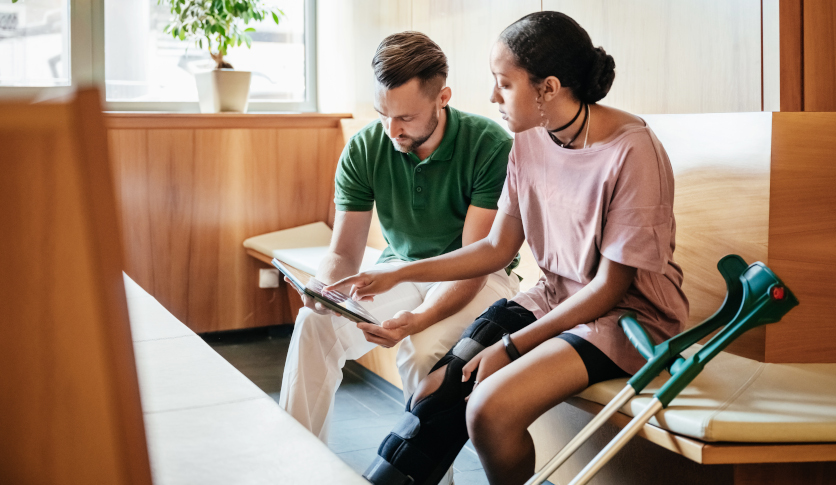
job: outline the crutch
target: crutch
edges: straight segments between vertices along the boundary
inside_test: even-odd
[[[755,263],[747,268],[743,259],[736,255],[729,255],[718,261],[718,269],[726,281],[727,289],[726,299],[720,309],[703,323],[656,346],[632,314],[624,315],[619,322],[630,340],[649,362],[628,381],[628,385],[572,440],[542,469],[529,480],[526,485],[541,484],[581,446],[597,429],[666,368],[672,376],[647,409],[633,420],[576,478],[571,484],[585,483],[640,430],[643,425],[696,377],[706,363],[742,333],[755,326],[779,321],[782,316],[798,303],[794,296],[763,263]],[[679,356],[681,352],[720,327],[726,327],[709,341],[703,349],[687,360]]]

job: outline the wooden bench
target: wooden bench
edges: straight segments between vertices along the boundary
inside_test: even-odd
[[[827,309],[836,308],[836,283],[827,270],[836,270],[836,205],[836,195],[826,189],[836,183],[836,167],[829,159],[836,150],[836,114],[737,113],[733,114],[652,115],[645,118],[667,149],[676,177],[677,259],[685,271],[684,289],[691,303],[690,327],[708,317],[722,302],[725,286],[715,264],[724,254],[737,253],[749,261],[766,261],[793,290],[802,302],[783,322],[746,333],[711,365],[689,390],[704,388],[719,377],[735,372],[735,362],[748,364],[806,362],[815,367],[813,382],[831,386],[836,369],[836,324],[824,319]],[[765,442],[750,442],[732,433],[722,435],[726,441],[717,442],[699,433],[691,434],[668,424],[681,409],[694,411],[687,392],[666,410],[667,420],[650,422],[639,435],[659,447],[648,447],[636,439],[592,483],[653,483],[677,477],[677,483],[800,483],[832,483],[836,478],[835,385],[833,390],[817,397],[832,400],[832,407],[816,415],[814,421],[826,429],[809,444],[793,439],[794,416],[792,407],[784,409],[786,430]],[[614,382],[596,385],[542,416],[531,428],[537,451],[537,465],[541,466],[611,398],[624,382]],[[358,362],[400,387],[392,349],[376,349]],[[583,448],[550,479],[555,483],[567,482],[605,443],[604,437]],[[611,420],[611,436],[629,420],[634,406],[640,406],[652,388],[647,390]],[[523,248],[523,290],[534,284],[540,275],[527,248]],[[720,409],[731,396],[708,394],[698,403],[710,414]],[[344,141],[370,120],[343,120]],[[772,403],[781,402],[780,389],[773,389]],[[704,400],[708,397],[720,400],[716,410]],[[787,389],[786,403],[792,403],[792,391]]]
[[[125,286],[151,465],[155,485],[257,483],[274,483],[295,484],[314,483],[367,484],[364,480],[314,436],[283,410],[278,404],[218,354],[198,336],[178,320],[141,287],[125,276]]]

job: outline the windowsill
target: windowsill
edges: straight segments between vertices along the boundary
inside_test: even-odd
[[[134,129],[179,128],[183,129],[203,128],[207,129],[216,128],[315,128],[338,127],[340,119],[352,118],[351,113],[296,113],[288,112],[266,113],[262,112],[254,113],[205,113],[151,112],[105,111],[105,117],[108,128],[113,129]]]

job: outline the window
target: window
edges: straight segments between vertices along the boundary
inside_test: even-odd
[[[179,41],[163,31],[171,20],[170,9],[154,0],[20,0],[0,0],[0,94],[23,93],[30,95],[92,82],[104,87],[108,110],[199,111],[194,73],[211,70],[214,66],[208,52],[188,41]],[[277,26],[272,19],[247,25],[257,30],[249,34],[253,41],[250,50],[244,45],[230,49],[225,59],[237,69],[252,72],[249,111],[315,111],[315,0],[264,0],[266,4],[280,8],[285,14]]]
[[[70,86],[70,77],[69,0],[29,0],[13,3],[9,0],[1,0],[0,5],[0,86],[54,87],[55,86]]]

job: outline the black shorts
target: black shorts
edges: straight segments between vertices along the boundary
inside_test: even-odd
[[[630,375],[619,367],[597,347],[586,340],[576,335],[568,333],[562,333],[556,337],[570,344],[580,356],[586,368],[588,376],[588,385],[590,386],[599,382],[617,378],[629,377]],[[526,325],[536,321],[535,315],[514,301],[508,301],[505,306],[509,309],[520,315],[520,318],[527,320]]]

